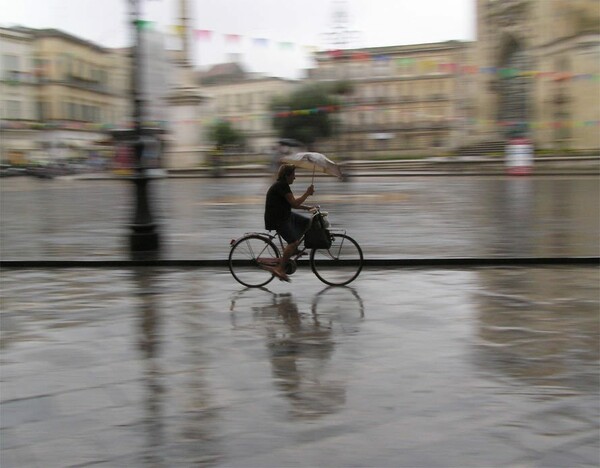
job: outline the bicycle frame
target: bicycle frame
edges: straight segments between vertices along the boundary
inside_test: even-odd
[[[328,227],[333,243],[330,249],[308,248],[304,245],[305,233],[299,238],[297,250],[284,264],[285,271],[289,276],[295,272],[299,264],[309,264],[314,274],[323,282],[332,286],[343,286],[354,280],[362,270],[363,258],[362,250],[356,241],[346,234],[346,229]],[[257,287],[266,285],[272,278],[255,279],[247,276],[240,277],[239,274],[246,275],[241,269],[236,275],[236,265],[241,265],[246,268],[254,266],[260,269],[269,271],[275,266],[282,263],[283,259],[282,254],[289,245],[285,241],[278,232],[268,231],[253,231],[244,233],[242,237],[231,240],[231,251],[229,257],[229,269],[237,281],[249,287]],[[309,257],[303,260],[299,260],[303,255],[307,255],[307,251],[311,251]],[[349,272],[338,268],[352,266]],[[311,219],[310,223],[321,210],[317,210]],[[264,246],[255,244],[257,238],[260,244],[264,243]],[[254,246],[251,239],[255,239]],[[344,246],[349,245],[349,250]],[[347,273],[338,274],[343,271]]]
[[[272,234],[268,231],[252,231],[250,232],[245,232],[242,237],[253,235],[264,237],[273,242],[281,248],[281,253],[285,248],[284,241],[279,233]],[[302,243],[304,239],[304,234],[300,237],[300,242],[298,252],[293,255],[290,259],[296,261],[308,250]],[[344,229],[340,228],[335,228],[331,229],[328,229],[330,232],[342,234],[346,234],[348,232]],[[232,245],[235,243],[236,239],[232,239],[230,243]]]

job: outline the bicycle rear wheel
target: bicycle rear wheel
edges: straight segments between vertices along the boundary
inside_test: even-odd
[[[230,251],[228,263],[230,272],[237,281],[247,287],[261,287],[272,281],[274,277],[272,273],[261,267],[261,265],[269,264],[273,264],[271,260],[279,259],[280,255],[277,247],[269,238],[255,234],[251,234],[243,237],[237,240],[233,245]]]
[[[317,278],[326,284],[334,286],[342,286],[350,283],[358,276],[362,269],[363,265],[363,254],[361,249],[357,242],[346,234],[332,233],[332,243],[330,249],[312,249],[310,256],[310,260],[311,268]]]

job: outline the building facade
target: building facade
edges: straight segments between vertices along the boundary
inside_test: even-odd
[[[207,118],[202,121],[205,132],[216,120],[224,120],[230,122],[232,126],[243,133],[246,139],[246,150],[251,153],[268,155],[276,143],[277,137],[272,123],[273,113],[270,106],[273,100],[277,97],[292,93],[298,85],[297,81],[265,76],[248,74],[237,64],[233,63],[217,65],[207,72],[198,75],[203,90],[208,98],[206,110]]]
[[[310,80],[314,82],[346,82],[349,86],[349,93],[339,96],[341,105],[335,112],[337,124],[336,135],[327,142],[322,142],[322,150],[348,158],[363,158],[366,151],[380,156],[409,154],[422,155],[445,154],[463,141],[466,130],[464,122],[473,116],[474,93],[471,75],[465,72],[472,64],[473,43],[450,41],[439,43],[320,52],[316,54],[317,67],[310,71]]]
[[[119,55],[97,45],[58,30],[57,29],[34,30],[34,61],[39,80],[36,89],[36,98],[38,109],[38,118],[44,125],[38,141],[52,160],[72,157],[94,147],[94,142],[103,138],[103,133],[127,120],[127,116],[122,114],[128,108],[124,101],[129,86],[120,75],[111,73],[114,68],[123,66],[123,61]]]
[[[73,158],[86,157],[89,152],[97,150],[95,142],[102,140],[110,129],[129,121],[129,97],[130,81],[127,54],[109,50],[79,38],[55,29],[34,29],[18,27],[3,29],[0,38],[2,42],[2,141],[7,142],[1,156],[3,162],[22,164],[34,162],[53,162]],[[15,147],[22,148],[21,154],[17,155]]]
[[[527,134],[538,149],[564,149],[587,150],[600,148],[600,133],[597,126],[600,116],[600,88],[597,83],[600,70],[600,9],[596,0],[477,0],[477,26],[476,61],[480,71],[477,75],[477,113],[474,133],[479,141],[503,139],[514,133]]]
[[[0,28],[0,159],[1,163],[18,164],[26,163],[28,155],[36,149],[35,140],[36,131],[32,125],[37,122],[35,87],[37,78],[33,72],[33,48],[32,35],[28,32],[4,28]]]
[[[248,74],[235,63],[221,64],[204,73],[194,70],[190,60],[187,3],[180,0],[180,23],[185,32],[180,49],[166,57],[163,37],[157,31],[143,30],[142,89],[146,100],[144,120],[165,131],[166,151],[163,163],[168,168],[195,167],[206,163],[206,154],[213,148],[206,136],[208,128],[217,120],[227,120],[246,135],[248,152],[268,154],[276,141],[271,103],[276,96],[289,95],[304,83],[346,83],[346,92],[339,95],[339,107],[305,111],[333,112],[335,131],[331,138],[317,142],[316,150],[345,159],[409,156],[431,156],[449,154],[466,147],[481,147],[493,142],[501,144],[513,135],[530,136],[537,150],[598,150],[600,146],[600,11],[597,0],[475,0],[477,7],[477,42],[448,41],[439,43],[322,51],[315,54],[316,67],[309,71],[305,82]],[[106,139],[112,129],[130,127],[132,115],[131,84],[131,49],[107,49],[56,29],[0,28],[0,161],[16,164],[72,158],[95,149],[94,142]]]
[[[124,93],[118,93],[116,88],[126,83],[113,81],[112,73],[116,56],[109,50],[61,31],[51,29],[34,31],[35,38],[34,42],[35,66],[40,79],[36,89],[39,118],[44,121],[71,121],[94,124],[107,124],[116,125],[124,118],[119,113],[119,101]]]

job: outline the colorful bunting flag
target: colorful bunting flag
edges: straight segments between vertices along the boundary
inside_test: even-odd
[[[241,35],[235,34],[226,34],[225,37],[226,42],[231,43],[239,43],[241,39]]]
[[[209,40],[211,39],[212,31],[208,30],[195,30],[194,32],[197,39],[200,40]]]
[[[269,40],[265,38],[253,38],[253,44],[260,47],[267,47],[269,43]]]
[[[387,55],[376,55],[373,57],[375,61],[377,61],[386,62],[390,60],[390,57]]]
[[[135,21],[136,27],[141,30],[146,29],[153,29],[155,23],[151,21],[143,20],[139,19]]]
[[[172,32],[176,35],[181,36],[185,33],[185,27],[182,25],[172,25],[171,28]]]

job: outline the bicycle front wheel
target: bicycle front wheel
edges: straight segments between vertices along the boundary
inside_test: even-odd
[[[230,272],[237,281],[247,287],[261,287],[269,283],[274,277],[272,273],[263,267],[267,265],[273,265],[276,260],[280,257],[279,251],[275,244],[267,237],[254,234],[242,237],[235,242],[230,251],[228,263]]]
[[[312,270],[319,279],[326,284],[334,286],[342,286],[350,283],[358,276],[362,269],[363,265],[363,254],[361,249],[357,242],[346,234],[332,233],[332,243],[329,249],[312,249],[310,256],[310,262]]]

